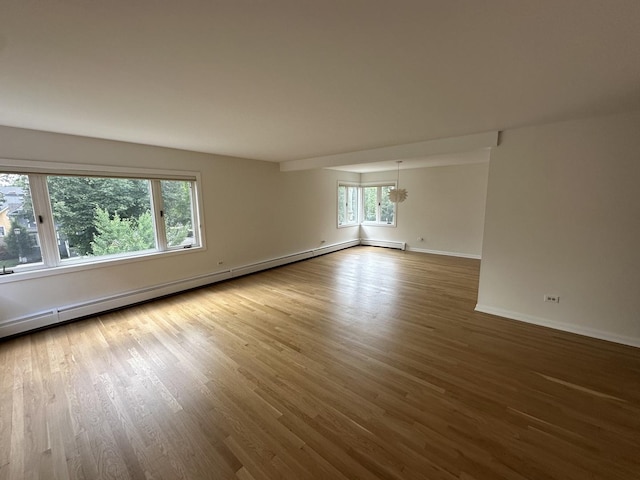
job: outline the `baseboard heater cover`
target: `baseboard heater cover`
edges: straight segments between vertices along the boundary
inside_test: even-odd
[[[439,255],[458,257],[464,258],[477,259],[481,259],[481,255],[474,254],[470,254],[455,252],[444,251],[427,249],[411,247],[407,247],[408,252],[409,251],[423,253]]]
[[[218,272],[199,276],[188,279],[171,282],[143,289],[93,300],[88,302],[72,305],[65,306],[58,309],[59,320],[62,322],[71,320],[108,311],[147,301],[164,296],[222,281],[231,278],[230,271],[226,271]]]
[[[406,250],[406,242],[392,241],[369,239],[360,238],[360,245],[367,246],[383,247],[402,250]]]
[[[51,310],[37,313],[13,319],[0,324],[0,338],[16,335],[28,331],[46,327],[58,323],[59,321],[58,311],[54,309]]]
[[[359,245],[361,241],[357,239],[312,249],[306,251],[227,270],[157,285],[146,288],[91,300],[84,302],[62,306],[49,310],[20,317],[0,322],[0,338],[11,336],[68,321],[120,308],[207,285],[244,275],[272,268]]]

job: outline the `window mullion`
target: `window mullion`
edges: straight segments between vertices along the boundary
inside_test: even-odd
[[[44,265],[48,267],[56,266],[60,264],[60,255],[56,231],[53,219],[52,208],[47,185],[47,178],[45,175],[33,174],[28,175],[34,214],[40,243],[41,253]]]
[[[169,248],[167,246],[166,225],[164,214],[164,206],[163,202],[161,184],[160,180],[151,180],[151,187],[152,197],[151,201],[152,205],[156,242],[158,250],[165,251]]]

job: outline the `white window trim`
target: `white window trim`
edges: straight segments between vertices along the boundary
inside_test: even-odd
[[[338,181],[336,189],[336,220],[337,228],[348,228],[357,227],[360,225],[361,211],[361,201],[360,184],[356,182],[350,182]],[[353,187],[358,189],[357,194],[356,217],[356,221],[352,223],[347,223],[339,224],[339,212],[340,206],[337,201],[339,189],[341,187]]]
[[[90,165],[0,158],[0,173],[28,175],[34,206],[35,221],[37,223],[43,258],[49,259],[50,265],[41,262],[21,267],[12,274],[0,276],[0,284],[78,271],[148,260],[162,256],[181,254],[187,254],[198,251],[206,251],[204,212],[201,192],[202,188],[200,172],[194,171]],[[158,250],[127,253],[93,258],[89,261],[67,261],[61,262],[57,245],[51,243],[56,237],[53,219],[48,215],[43,215],[43,222],[39,221],[40,212],[51,212],[50,199],[47,186],[46,176],[65,175],[142,179],[151,181],[168,180],[187,181],[194,182],[195,187],[192,192],[192,211],[194,236],[199,239],[198,245],[187,248],[179,247],[167,247],[164,239],[165,250],[161,250],[158,242]],[[159,211],[157,200],[151,198],[155,222]],[[164,229],[155,228],[156,232],[161,230],[164,234]],[[32,194],[37,190],[38,194]]]
[[[370,226],[376,227],[395,228],[397,227],[397,204],[394,204],[394,222],[389,224],[390,223],[383,223],[377,220],[375,221],[364,221],[364,199],[362,202],[362,206],[361,219],[362,217],[361,225],[369,227]],[[394,179],[390,181],[385,181],[367,182],[360,184],[361,188],[370,187],[380,187],[389,186],[397,189],[397,183]],[[376,218],[379,218],[381,214],[379,205],[376,212]],[[379,191],[378,202],[380,202],[381,188]]]

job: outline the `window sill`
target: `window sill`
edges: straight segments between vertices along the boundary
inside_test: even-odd
[[[371,223],[363,222],[361,225],[361,226],[366,227],[383,227],[387,228],[392,227],[390,228],[395,228],[398,226],[395,224],[391,224],[375,223]]]

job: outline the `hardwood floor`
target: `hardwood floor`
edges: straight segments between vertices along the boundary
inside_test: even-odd
[[[130,478],[139,479],[346,479],[571,480],[640,478],[640,350],[474,312],[479,270],[479,261],[367,247],[359,247],[215,285],[151,303],[0,342],[0,479]]]

